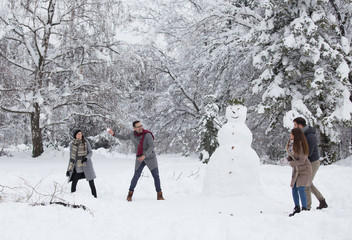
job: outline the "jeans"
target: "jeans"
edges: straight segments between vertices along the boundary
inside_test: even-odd
[[[129,189],[130,191],[134,191],[135,188],[143,170],[143,169],[146,165],[144,161],[140,164],[140,165],[138,169],[136,170],[135,171],[134,175],[131,181],[131,183]],[[154,179],[154,182],[155,188],[157,192],[161,191],[160,179],[158,169],[158,167],[154,169],[151,172]]]
[[[296,187],[296,182],[294,186],[292,189],[292,193],[295,205],[296,206],[300,206],[299,202],[299,198],[300,196],[301,200],[302,207],[307,208],[307,198],[305,192],[305,186]]]

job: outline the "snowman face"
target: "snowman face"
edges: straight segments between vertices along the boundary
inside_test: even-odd
[[[246,119],[247,109],[245,106],[241,105],[231,105],[233,106],[228,106],[226,110],[226,117],[229,122],[245,122]]]

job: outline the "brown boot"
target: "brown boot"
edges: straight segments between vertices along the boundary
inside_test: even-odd
[[[320,205],[319,203],[319,207],[318,205],[317,209],[321,209],[329,207],[328,206],[325,200],[325,199],[321,200],[322,201],[319,200]]]
[[[135,191],[130,191],[128,192],[127,201],[132,201],[133,192]]]
[[[157,200],[166,200],[163,198],[163,194],[162,191],[158,191],[160,192],[157,192]]]

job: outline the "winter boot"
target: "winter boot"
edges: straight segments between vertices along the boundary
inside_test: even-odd
[[[300,206],[295,206],[293,213],[289,214],[289,217],[291,217],[295,215],[296,213],[300,213]]]
[[[132,198],[134,191],[130,191],[128,192],[127,201],[132,201]]]
[[[163,198],[163,194],[162,191],[158,191],[160,192],[157,192],[157,200],[166,200]]]
[[[319,205],[316,209],[321,209],[329,207],[328,206],[324,198],[323,200],[319,200],[320,204]]]

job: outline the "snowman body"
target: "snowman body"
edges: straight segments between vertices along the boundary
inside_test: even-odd
[[[234,105],[227,107],[226,112],[227,123],[218,131],[218,138],[219,146],[212,155],[208,164],[204,183],[203,192],[210,195],[235,196],[258,194],[261,188],[259,172],[260,161],[258,156],[251,146],[252,140],[252,133],[245,123],[247,111],[247,107],[240,105]]]

